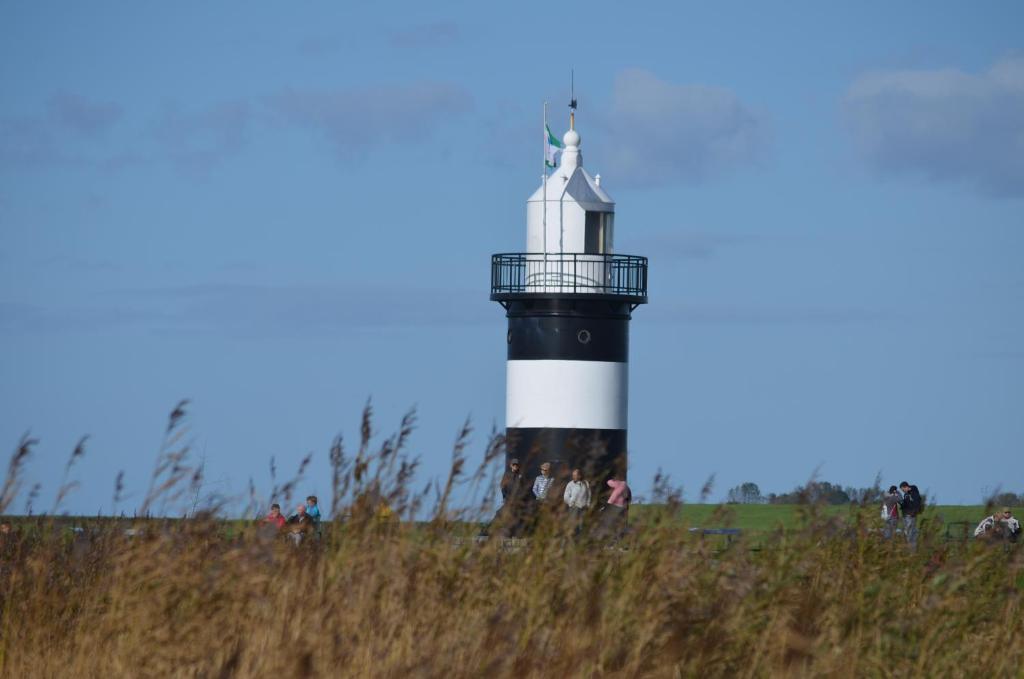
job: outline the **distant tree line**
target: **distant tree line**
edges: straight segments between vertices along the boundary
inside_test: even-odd
[[[836,505],[870,502],[881,498],[882,490],[878,486],[864,487],[842,486],[838,484],[825,481],[812,481],[789,492],[779,494],[771,493],[764,495],[757,484],[752,482],[745,482],[729,490],[726,500],[728,504],[813,504],[820,503]]]
[[[994,506],[1020,507],[1024,506],[1024,493],[1017,494],[1010,492],[1001,492],[986,499],[986,504]]]

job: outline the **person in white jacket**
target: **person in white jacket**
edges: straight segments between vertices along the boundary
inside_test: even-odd
[[[982,537],[1000,539],[1007,539],[1011,541],[1016,541],[1020,534],[1020,523],[1013,515],[1009,507],[1004,507],[1002,511],[985,518],[979,523],[973,535],[978,538]]]
[[[563,500],[567,507],[574,535],[579,535],[582,531],[584,516],[591,503],[591,492],[589,484],[583,477],[581,469],[577,468],[572,471],[571,481],[566,485],[563,496]]]

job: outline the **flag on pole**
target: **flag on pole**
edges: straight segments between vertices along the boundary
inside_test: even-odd
[[[545,163],[548,168],[555,168],[559,164],[562,151],[564,147],[563,143],[551,133],[550,129],[545,123]]]

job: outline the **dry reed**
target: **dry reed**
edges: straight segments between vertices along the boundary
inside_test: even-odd
[[[3,542],[0,569],[0,673],[12,677],[287,677],[326,676],[436,677],[917,676],[1019,676],[1024,662],[1021,598],[1024,558],[1020,549],[943,543],[925,529],[917,552],[878,538],[867,510],[851,521],[828,519],[809,506],[799,528],[769,535],[756,551],[743,541],[725,549],[689,537],[673,514],[678,498],[663,478],[656,485],[663,504],[648,510],[627,540],[612,546],[601,541],[568,539],[558,518],[545,517],[529,542],[467,539],[468,516],[449,509],[456,484],[486,489],[502,440],[494,435],[475,474],[464,474],[469,425],[458,432],[449,479],[416,492],[408,486],[418,463],[405,452],[415,418],[410,412],[396,433],[373,450],[370,408],[366,409],[357,455],[347,457],[340,437],[331,448],[336,513],[322,540],[296,549],[256,525],[225,522],[204,511],[185,521],[104,519],[85,522],[85,533],[71,534],[58,519],[21,523],[18,535]],[[193,476],[181,427],[183,403],[172,418],[145,505],[153,508],[179,498]],[[431,522],[382,522],[375,510],[384,501],[400,516],[421,516],[432,499]],[[17,473],[29,455],[32,440],[24,438],[10,467]],[[3,498],[18,486],[18,478],[7,478]]]

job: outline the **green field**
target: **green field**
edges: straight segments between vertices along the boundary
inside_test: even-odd
[[[832,517],[852,521],[857,513],[861,513],[865,525],[870,526],[877,520],[878,509],[874,507],[859,507],[855,505],[763,505],[723,504],[682,504],[677,510],[676,519],[681,529],[696,528],[712,529],[719,528],[733,528],[741,530],[744,535],[759,535],[780,529],[791,530],[798,528],[813,518]],[[981,505],[938,505],[927,508],[921,518],[922,522],[938,523],[941,534],[949,524],[962,531],[962,527],[955,524],[969,524],[971,529],[992,511]],[[67,526],[101,526],[111,521],[123,523],[127,520],[113,517],[66,517],[58,517],[58,523]],[[630,520],[635,525],[642,525],[654,514],[664,510],[664,506],[635,504],[630,510]],[[241,519],[227,519],[222,523],[228,536],[241,534],[255,525],[253,521]],[[46,521],[46,517],[10,517],[15,524],[26,528]],[[480,524],[468,523],[464,531],[453,529],[457,533],[466,532],[473,533]],[[324,530],[331,530],[334,524],[326,522]],[[177,522],[176,518],[151,520]]]
[[[679,520],[687,527],[716,528],[737,528],[746,533],[764,533],[781,528],[792,529],[800,526],[802,521],[813,511],[819,515],[848,518],[852,519],[856,513],[863,512],[865,521],[869,522],[877,517],[879,510],[874,507],[860,507],[848,505],[829,505],[813,507],[806,505],[750,505],[684,504],[679,509]],[[967,521],[972,527],[988,514],[982,505],[937,505],[926,508],[921,520],[940,521],[944,524]],[[634,519],[641,521],[651,508],[636,504],[631,510]]]

